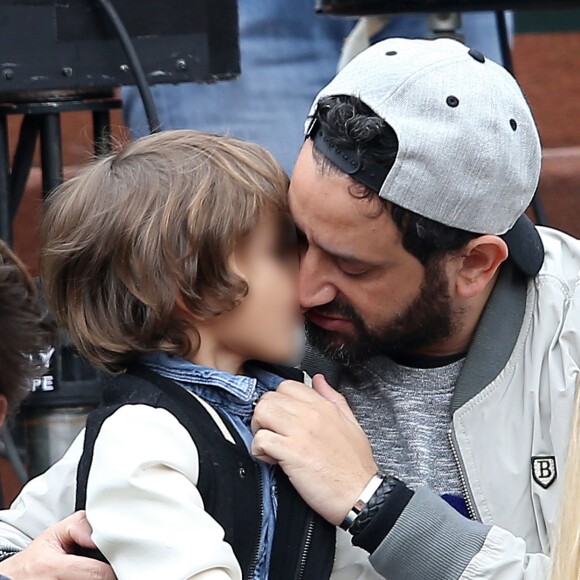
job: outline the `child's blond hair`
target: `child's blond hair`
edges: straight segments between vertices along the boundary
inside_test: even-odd
[[[41,267],[44,291],[58,321],[69,333],[82,354],[93,364],[112,372],[121,371],[140,353],[158,350],[185,356],[198,346],[191,341],[191,328],[175,315],[177,300],[193,317],[212,317],[235,307],[247,293],[247,284],[230,268],[230,259],[236,246],[255,226],[259,215],[266,209],[287,211],[288,177],[272,156],[258,145],[234,139],[188,130],[163,132],[134,141],[113,155],[96,160],[58,188],[49,200],[42,228],[43,250]]]
[[[560,521],[554,540],[551,580],[578,580],[580,576],[580,498],[579,494],[580,484],[580,377],[577,382],[575,411],[570,430],[569,445],[566,466],[566,471],[564,488],[560,511]]]

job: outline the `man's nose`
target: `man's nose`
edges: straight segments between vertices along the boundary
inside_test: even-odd
[[[300,305],[303,311],[329,303],[336,297],[337,291],[330,279],[328,267],[323,260],[319,259],[311,249],[309,249],[301,255],[299,270],[299,285],[298,283]]]

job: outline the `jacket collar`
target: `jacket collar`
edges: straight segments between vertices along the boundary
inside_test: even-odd
[[[521,330],[525,314],[528,283],[526,277],[522,274],[508,261],[502,267],[494,289],[482,314],[456,385],[452,402],[452,414],[480,392],[496,378],[503,369],[511,356]]]
[[[144,354],[140,358],[140,362],[161,375],[185,385],[193,384],[204,387],[211,387],[219,389],[233,396],[243,402],[249,402],[253,400],[257,385],[257,378],[249,375],[234,375],[208,367],[194,364],[187,360],[161,352]]]
[[[255,361],[250,361],[245,365],[246,375],[234,375],[208,367],[194,364],[190,361],[161,352],[143,354],[140,358],[140,362],[154,371],[187,387],[193,386],[217,389],[244,403],[251,403],[264,392],[270,390],[275,390],[283,380],[290,379],[303,382],[303,373],[297,369]]]

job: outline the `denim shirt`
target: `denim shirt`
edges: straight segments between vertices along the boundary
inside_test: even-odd
[[[163,353],[150,353],[142,356],[140,361],[152,370],[165,377],[174,380],[186,389],[200,397],[212,406],[221,410],[227,417],[245,442],[249,452],[253,436],[250,427],[254,404],[265,392],[275,390],[284,379],[265,370],[251,365],[246,365],[246,375],[232,375],[226,372],[194,364],[186,360]],[[277,510],[276,484],[273,467],[261,462],[257,462],[260,468],[262,484],[262,518],[260,544],[252,580],[266,580],[268,576]]]

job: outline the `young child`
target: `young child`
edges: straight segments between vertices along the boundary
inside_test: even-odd
[[[76,441],[60,464],[77,468],[75,509],[85,508],[98,550],[111,564],[119,579],[271,579],[378,578],[365,553],[346,542],[335,557],[335,529],[306,506],[280,469],[254,460],[249,452],[252,437],[250,423],[254,402],[285,379],[303,380],[302,372],[278,365],[296,359],[302,327],[296,284],[297,262],[293,226],[286,204],[288,178],[271,156],[257,145],[192,131],[170,131],[137,140],[113,156],[97,160],[59,188],[50,198],[43,226],[44,246],[42,272],[44,293],[59,323],[67,330],[82,354],[98,367],[116,375],[105,392],[103,407],[90,414],[82,441]],[[41,505],[57,519],[72,509],[69,486],[64,482],[60,491],[50,489],[65,468],[57,464],[14,503],[15,517],[1,517],[32,537],[39,527],[23,506]]]
[[[49,346],[50,335],[33,280],[23,264],[4,242],[0,240],[0,416],[0,427],[4,422],[6,416],[15,411],[29,390],[33,380],[42,375],[43,367],[40,353]]]

